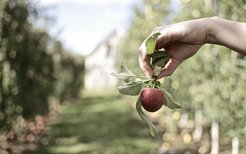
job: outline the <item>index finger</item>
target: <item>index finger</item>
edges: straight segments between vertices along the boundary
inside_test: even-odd
[[[138,51],[139,53],[139,61],[140,67],[144,72],[147,76],[151,77],[154,76],[154,71],[151,65],[150,64],[150,58],[146,53],[146,49],[143,44],[142,46],[141,44],[141,46]]]

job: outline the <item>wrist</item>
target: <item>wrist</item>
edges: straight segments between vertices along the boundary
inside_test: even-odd
[[[221,22],[219,21],[223,19],[221,18],[216,16],[214,17],[210,17],[202,19],[204,20],[204,23],[206,31],[207,35],[206,33],[206,38],[205,43],[217,44],[218,42],[217,34],[218,30],[217,31],[218,27],[218,22]]]

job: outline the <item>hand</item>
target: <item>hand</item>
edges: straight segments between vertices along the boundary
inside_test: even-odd
[[[176,24],[164,26],[157,27],[153,30],[152,34],[158,32],[162,34],[158,37],[156,45],[156,49],[164,48],[169,54],[171,57],[169,61],[164,67],[160,73],[160,76],[157,78],[161,78],[165,76],[171,75],[180,64],[186,59],[192,56],[198,51],[200,47],[206,43],[207,32],[206,23],[203,19],[200,19],[196,20],[192,20],[183,22]],[[142,69],[147,76],[154,76],[154,72],[153,69],[150,64],[150,58],[146,53],[145,42],[143,42],[143,43],[139,49],[139,61],[141,69]]]

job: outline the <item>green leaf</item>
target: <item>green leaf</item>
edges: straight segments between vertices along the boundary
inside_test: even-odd
[[[155,87],[159,87],[161,86],[161,85],[160,81],[156,80],[155,83]],[[158,88],[158,89],[159,89],[160,88]]]
[[[110,74],[113,75],[115,77],[116,77],[121,80],[124,80],[126,82],[130,82],[128,81],[135,80],[137,78],[135,74],[130,71],[124,64],[123,62],[121,65],[121,67],[120,72],[116,74],[114,73]]]
[[[145,42],[146,51],[148,55],[151,55],[155,50],[156,43],[158,36],[162,33],[156,32],[158,33],[155,33],[148,37]]]
[[[165,104],[164,102],[164,105],[171,109],[177,109],[182,107],[174,100],[174,99],[172,95],[163,88],[162,89],[165,94],[166,102]]]
[[[150,128],[150,132],[152,137],[156,137],[158,133],[157,132],[156,128],[155,127],[148,116],[142,111],[142,108],[140,100],[140,94],[136,103],[136,109],[139,115],[149,127]]]
[[[165,51],[155,51],[151,56],[151,62],[150,62],[153,68],[154,68],[154,72],[155,76],[159,76],[162,69],[166,64],[169,60],[170,59],[170,55]]]
[[[158,51],[154,52],[151,56],[151,64],[153,68],[156,66],[162,67],[166,65],[165,64],[169,61],[170,57],[170,55],[165,51]]]
[[[125,95],[128,95],[135,96],[139,94],[142,88],[143,82],[141,81],[133,81],[131,82],[130,82],[118,87],[119,92]]]

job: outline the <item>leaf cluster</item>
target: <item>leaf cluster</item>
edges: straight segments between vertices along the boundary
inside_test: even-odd
[[[162,87],[161,88],[161,83],[155,78],[151,78],[143,77],[135,75],[132,71],[123,64],[121,66],[120,72],[116,74],[112,72],[112,75],[125,82],[124,84],[118,87],[118,89],[120,93],[125,95],[136,96],[138,95],[138,98],[136,104],[136,109],[139,115],[145,122],[149,127],[152,136],[156,136],[157,132],[149,117],[143,112],[140,100],[141,95],[139,95],[140,93],[143,88],[149,87],[154,88],[161,89],[162,91],[165,95],[165,100],[162,105],[164,105],[171,109],[175,109],[180,108],[180,105],[174,100],[173,96]],[[169,59],[169,57],[165,51],[156,51],[155,48],[157,37],[161,34],[159,33],[155,33],[148,38],[146,39],[145,44],[147,50],[147,54],[151,56],[151,62],[152,66],[156,72],[155,72],[157,77],[159,75],[158,74],[162,68],[166,63]]]

